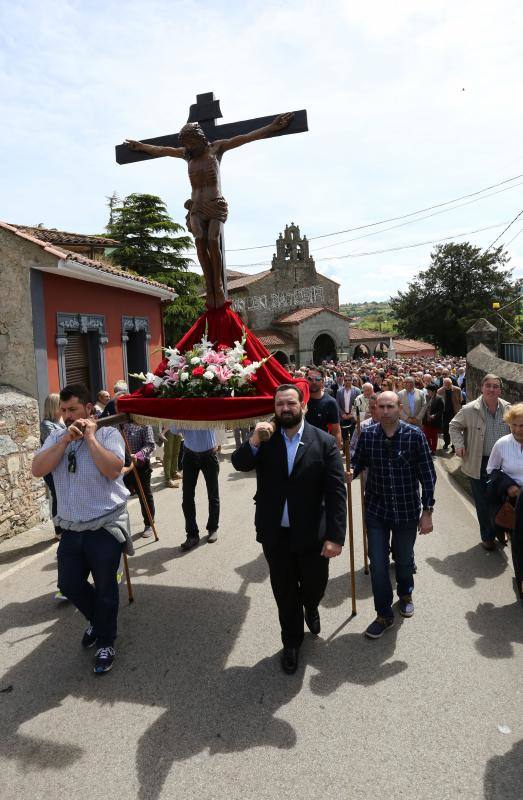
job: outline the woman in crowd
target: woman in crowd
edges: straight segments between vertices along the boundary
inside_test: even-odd
[[[507,499],[514,508],[514,526],[511,533],[512,556],[519,597],[523,602],[523,502],[522,498],[523,486],[523,403],[514,404],[505,412],[504,419],[509,426],[511,433],[500,438],[493,446],[487,466],[487,473],[491,476],[490,491],[494,516]]]
[[[436,384],[430,383],[426,388],[427,403],[422,424],[422,428],[428,442],[431,454],[435,456],[438,442],[438,435],[442,426],[444,407],[444,403],[442,398],[437,393],[438,388]]]
[[[58,393],[52,393],[46,397],[44,404],[43,420],[40,423],[40,440],[42,445],[52,431],[65,428],[60,411],[60,398]],[[52,503],[52,517],[56,516],[57,510],[57,505],[56,494],[52,474],[44,475],[44,480],[50,492]],[[59,537],[61,530],[55,525],[55,534]]]

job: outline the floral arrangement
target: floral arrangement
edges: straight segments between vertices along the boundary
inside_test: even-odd
[[[256,393],[257,370],[268,358],[253,363],[247,356],[244,347],[246,339],[246,333],[244,328],[241,342],[235,340],[233,348],[222,344],[216,345],[207,340],[207,330],[201,341],[182,354],[175,348],[163,348],[168,362],[162,376],[149,372],[132,375],[155,388],[157,396],[165,398],[193,397],[247,396]]]

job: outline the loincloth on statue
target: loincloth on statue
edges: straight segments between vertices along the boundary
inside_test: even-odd
[[[195,201],[189,200],[185,202],[184,206],[188,211],[186,218],[186,225],[191,234],[190,219],[191,215],[196,215],[202,222],[208,222],[212,220],[216,220],[222,223],[226,222],[228,215],[228,204],[223,196],[211,199],[199,199]]]

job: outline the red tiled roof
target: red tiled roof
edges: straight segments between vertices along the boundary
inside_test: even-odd
[[[173,289],[162,283],[133,274],[111,264],[100,261],[96,261],[80,254],[58,247],[52,243],[38,238],[4,222],[0,221],[0,228],[11,232],[20,237],[37,245],[47,252],[65,261],[74,262],[84,266],[90,267],[94,270],[107,273],[135,282],[161,289],[169,293],[174,297],[176,293]]]
[[[390,338],[390,334],[385,333],[381,332],[349,326],[349,339],[355,340],[366,339],[375,339],[386,340]]]
[[[290,343],[290,339],[286,334],[271,330],[262,330],[260,331],[256,331],[256,337],[261,341],[263,345],[269,349]]]
[[[256,282],[260,280],[270,274],[270,269],[262,272],[251,275],[245,275],[239,278],[235,278],[229,281],[228,282],[228,291],[232,291],[236,289],[239,289]]]
[[[296,310],[273,321],[279,324],[295,324],[318,314],[318,313],[325,312],[329,313],[341,318],[348,323],[348,320],[346,316],[328,307],[310,307]]]
[[[401,352],[422,351],[427,350],[435,351],[435,346],[429,343],[417,340],[409,339],[397,339],[393,339],[395,349],[398,353]]]
[[[115,247],[119,245],[118,241],[107,237],[66,232],[53,229],[48,229],[37,227],[13,224],[11,226],[40,240],[60,245],[81,245],[105,247]]]
[[[236,279],[239,278],[248,276],[248,273],[241,272],[236,270],[226,269],[226,273],[228,281],[230,280],[231,281]]]

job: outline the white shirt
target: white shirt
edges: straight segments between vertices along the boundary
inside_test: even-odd
[[[504,473],[512,478],[516,484],[523,487],[523,446],[517,442],[511,433],[500,438],[494,445],[491,452],[487,466],[487,471],[489,474],[496,469],[501,469]]]

